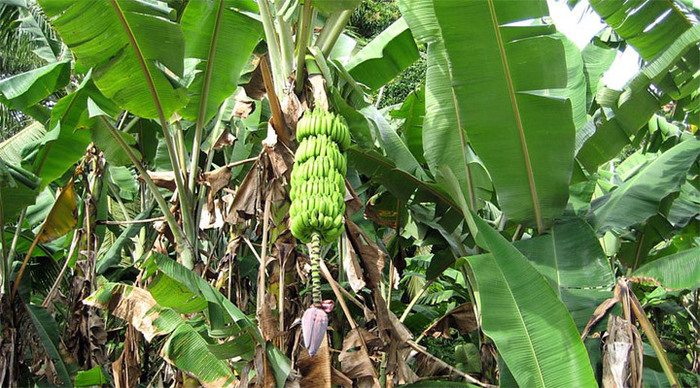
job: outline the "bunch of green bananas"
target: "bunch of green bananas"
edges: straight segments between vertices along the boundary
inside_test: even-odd
[[[290,212],[292,234],[304,243],[310,242],[313,234],[318,234],[323,242],[330,243],[340,235],[343,225],[342,219],[345,209],[344,197],[345,193],[344,179],[347,171],[347,163],[344,151],[350,144],[350,134],[345,118],[329,112],[316,109],[312,111],[307,111],[297,125],[297,139],[300,143],[295,155],[295,161],[291,176],[290,197],[292,201]]]

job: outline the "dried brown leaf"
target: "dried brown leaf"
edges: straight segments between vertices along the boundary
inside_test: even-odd
[[[344,242],[343,267],[347,276],[348,281],[351,287],[356,293],[366,286],[366,283],[363,276],[363,272],[351,243],[346,235],[344,238]]]
[[[214,207],[214,197],[225,187],[227,187],[232,177],[231,170],[227,165],[203,174],[203,181],[209,188],[207,196],[207,207],[211,215],[215,212]]]
[[[454,328],[458,330],[460,334],[466,334],[478,329],[478,324],[473,307],[471,303],[465,303],[458,306],[446,314],[424,331],[428,335],[432,333],[439,335],[445,338],[450,338],[450,328]]]
[[[166,189],[173,192],[176,190],[175,176],[173,171],[147,171],[149,176],[158,187]],[[144,180],[140,177],[139,175],[139,180]]]
[[[235,225],[244,220],[250,219],[254,217],[260,201],[259,193],[260,183],[260,177],[259,162],[256,162],[247,174],[236,191],[230,210],[225,220],[230,223]]]
[[[301,375],[300,387],[331,387],[331,363],[327,339],[325,335],[317,352],[313,357],[308,355],[308,353],[304,347],[301,348],[301,353],[297,362],[298,369]]]
[[[160,311],[152,308],[158,304],[148,291],[138,287],[134,287],[121,284],[116,284],[111,291],[111,297],[106,300],[97,298],[95,293],[82,302],[87,305],[102,309],[108,309],[114,315],[130,323],[139,331],[143,334],[145,339],[150,342],[155,336],[168,333],[154,324],[155,320],[160,316]]]
[[[619,316],[611,315],[608,321],[607,332],[604,337],[603,356],[603,374],[602,379],[603,387],[610,388],[627,387],[630,374],[629,368],[630,364],[629,358],[634,347],[634,340],[631,336],[633,325]]]
[[[222,133],[218,139],[216,141],[213,147],[216,150],[220,150],[225,147],[232,145],[235,141],[235,136],[232,135],[228,129],[227,127]]]
[[[344,374],[335,368],[331,367],[331,383],[336,386],[340,386],[344,388],[352,388],[352,380]]]
[[[250,80],[247,84],[243,85],[246,95],[255,100],[262,100],[266,93],[262,75],[261,69],[259,65],[260,57],[256,57],[252,62],[256,66],[254,71],[251,74]]]
[[[368,348],[371,342],[378,338],[366,330],[359,327],[350,331],[344,339],[342,350],[338,358],[341,366],[341,371],[349,378],[354,380],[368,378],[376,382],[376,376],[374,367],[366,348],[363,345],[363,339]]]
[[[619,296],[615,295],[611,298],[607,299],[600,304],[594,311],[591,317],[587,323],[581,335],[581,338],[584,339],[588,336],[590,329],[602,319],[605,315],[614,305],[620,301]]]
[[[122,353],[112,364],[112,368],[114,380],[114,384],[116,388],[125,388],[137,386],[141,374],[140,339],[142,335],[132,326],[128,326],[124,340],[124,347]]]

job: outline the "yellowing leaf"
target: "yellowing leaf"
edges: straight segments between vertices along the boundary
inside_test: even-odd
[[[37,237],[38,243],[45,243],[53,240],[66,234],[77,225],[77,212],[76,197],[74,189],[74,181],[72,180],[64,187],[50,211]]]

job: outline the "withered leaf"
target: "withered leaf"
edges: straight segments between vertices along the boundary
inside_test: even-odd
[[[157,187],[164,188],[170,191],[174,192],[176,189],[175,176],[173,171],[147,171],[148,175],[153,181]],[[143,180],[139,175],[139,180]]]
[[[366,330],[359,327],[350,331],[344,339],[342,350],[338,358],[341,365],[341,371],[350,379],[370,378],[376,382],[376,377],[374,368],[366,349],[363,345],[363,341],[368,347],[371,341],[378,338]]]
[[[114,315],[124,320],[129,322],[139,331],[143,334],[145,339],[150,342],[156,335],[166,334],[168,330],[157,326],[154,322],[159,318],[160,312],[156,309],[152,309],[158,304],[148,291],[137,287],[130,286],[123,284],[112,284],[102,288],[83,301],[84,304],[102,309],[108,309]]]
[[[297,364],[301,376],[300,387],[331,387],[331,365],[327,337],[325,335],[317,352],[313,357],[308,355],[308,353],[303,346]]]
[[[259,202],[260,172],[258,166],[259,162],[255,162],[253,166],[246,175],[241,184],[236,191],[229,213],[226,217],[226,221],[232,224],[237,224],[243,220],[249,219],[254,217],[256,213],[256,209]]]
[[[203,180],[209,188],[207,196],[207,206],[210,213],[214,213],[214,198],[222,189],[228,185],[232,177],[231,170],[228,166],[224,166],[215,170],[207,172],[203,174]]]

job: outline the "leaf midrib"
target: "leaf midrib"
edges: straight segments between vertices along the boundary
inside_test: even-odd
[[[522,151],[524,157],[525,165],[533,207],[537,228],[539,233],[544,232],[544,223],[542,217],[540,205],[533,173],[532,163],[530,159],[529,151],[525,136],[520,110],[515,94],[515,89],[511,75],[504,44],[500,31],[500,25],[495,10],[493,0],[487,0],[492,23],[496,38],[496,42],[500,52],[500,57],[506,81],[515,119]]]
[[[149,69],[142,51],[136,40],[135,35],[124,14],[124,12],[116,0],[109,0],[124,30],[135,53],[136,59],[144,74],[146,82],[155,105],[162,127],[167,129],[167,122],[153,78]]]
[[[214,23],[214,29],[212,33],[209,50],[207,58],[207,63],[204,75],[202,90],[200,96],[200,103],[196,126],[201,130],[204,124],[208,101],[209,90],[210,88],[213,70],[216,54],[216,46],[218,42],[220,28],[224,7],[224,0],[219,0],[219,4]]]
[[[495,263],[506,285],[506,288],[512,299],[515,306],[517,312],[517,316],[522,324],[523,330],[532,354],[535,363],[537,367],[537,375],[543,387],[547,387],[546,386],[542,372],[542,366],[541,366],[536,352],[534,346],[530,333],[526,324],[519,305],[511,288],[510,284],[507,280],[505,274],[501,268],[500,264],[496,260],[495,255],[491,252],[492,259]],[[521,256],[521,259],[527,260],[527,259]]]

